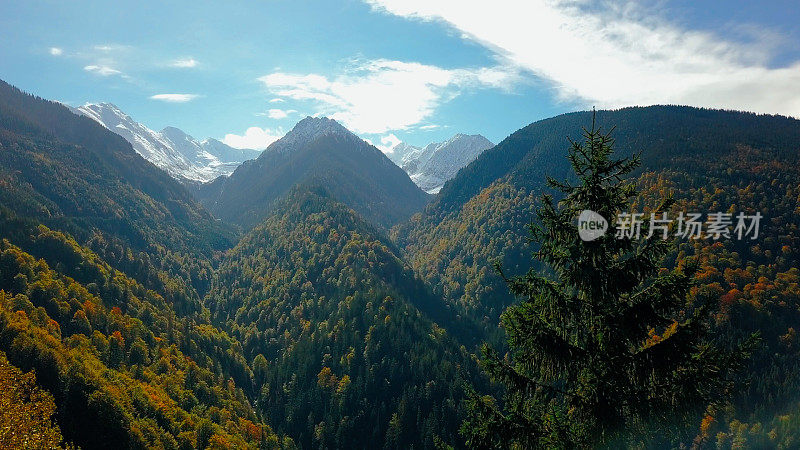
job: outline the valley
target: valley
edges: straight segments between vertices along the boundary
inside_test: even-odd
[[[650,106],[569,113],[531,123],[494,144],[482,136],[457,134],[449,141],[420,148],[400,143],[386,154],[331,118],[308,116],[261,152],[234,149],[214,140],[198,141],[173,127],[154,133],[108,103],[74,108],[33,96],[0,81],[0,368],[17,379],[27,373],[45,405],[53,403],[46,442],[86,448],[465,448],[486,430],[470,421],[477,414],[515,405],[503,380],[488,375],[485,342],[509,363],[515,343],[500,325],[510,306],[526,304],[525,295],[513,295],[502,276],[552,276],[555,270],[531,256],[544,246],[530,238],[529,224],[540,221],[545,198],[566,199],[548,180],[579,183],[568,149],[591,124],[613,131],[614,158],[639,157],[640,163],[626,179],[638,192],[625,207],[648,211],[669,197],[678,211],[759,211],[767,217],[757,241],[672,239],[652,268],[661,274],[696,263],[698,269],[676,316],[684,320],[703,300],[712,305],[699,320],[709,329],[703,345],[736,346],[756,332],[760,341],[731,373],[725,399],[694,405],[686,417],[652,433],[652,441],[626,441],[631,445],[762,446],[800,443],[800,345],[794,332],[800,324],[800,207],[800,121],[782,116],[678,106]],[[643,331],[649,346],[668,341],[670,323]],[[32,405],[14,396],[18,410]]]

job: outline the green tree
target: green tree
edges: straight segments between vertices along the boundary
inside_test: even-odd
[[[148,360],[148,353],[147,344],[141,339],[137,339],[132,345],[129,354],[129,360],[131,364],[147,364]]]
[[[208,447],[212,437],[214,434],[214,428],[211,422],[207,419],[203,419],[197,428],[196,435],[197,449],[205,449]]]
[[[747,356],[755,337],[729,351],[712,343],[708,335],[710,315],[717,300],[692,294],[694,263],[681,262],[673,271],[659,268],[671,244],[657,236],[651,239],[618,239],[613,218],[626,210],[637,193],[634,185],[623,178],[638,166],[639,156],[612,160],[614,139],[595,126],[593,118],[592,129],[582,131],[586,142],[572,142],[567,156],[578,179],[575,184],[548,179],[549,186],[563,193],[563,199],[557,203],[547,194],[537,212],[538,223],[531,225],[532,239],[540,245],[533,257],[547,266],[547,274],[532,269],[522,276],[507,278],[497,266],[513,294],[524,300],[502,313],[501,324],[508,336],[509,354],[502,356],[484,344],[482,365],[488,374],[506,388],[503,408],[491,397],[470,396],[468,417],[461,429],[471,447],[531,448],[546,447],[618,446],[688,438],[678,431],[726,398],[732,386],[732,373]],[[596,211],[610,222],[609,232],[594,241],[584,242],[579,236],[575,218],[584,210]],[[673,201],[668,199],[655,209],[657,214],[668,209]]]
[[[71,324],[73,325],[76,332],[81,333],[87,336],[92,335],[92,328],[91,324],[86,315],[82,309],[76,311],[73,316]]]
[[[267,375],[268,367],[268,363],[266,359],[263,354],[259,354],[254,358],[253,365],[253,370],[254,378],[258,386],[262,384],[265,379]]]

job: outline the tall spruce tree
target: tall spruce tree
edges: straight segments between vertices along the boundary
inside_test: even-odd
[[[537,223],[531,225],[532,239],[541,246],[533,256],[548,268],[546,273],[532,269],[526,275],[508,278],[498,269],[512,292],[523,301],[510,307],[501,315],[501,324],[508,336],[509,352],[504,357],[484,344],[482,365],[492,379],[506,386],[502,409],[492,397],[471,396],[468,417],[461,427],[470,448],[507,448],[635,446],[650,446],[688,438],[678,430],[687,430],[686,423],[697,420],[705,409],[720,405],[733,386],[732,374],[747,356],[753,340],[726,349],[712,343],[708,335],[711,313],[717,301],[692,295],[694,264],[683,260],[671,271],[659,267],[671,244],[658,233],[651,239],[617,239],[615,217],[626,210],[637,193],[634,183],[624,178],[639,165],[639,157],[612,159],[614,141],[609,134],[596,127],[594,114],[591,129],[583,129],[584,142],[571,142],[568,158],[578,179],[575,184],[548,179],[548,185],[563,193],[563,199],[556,204],[551,196],[543,196]],[[610,222],[607,234],[587,243],[579,237],[576,219],[583,210],[595,211]],[[656,214],[669,209],[673,199],[666,199],[656,210]],[[643,236],[647,236],[647,224],[642,227]]]

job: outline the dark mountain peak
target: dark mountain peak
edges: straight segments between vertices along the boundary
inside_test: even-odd
[[[428,196],[413,183],[406,173],[394,164],[379,150],[349,131],[333,119],[322,117],[305,117],[287,135],[270,145],[254,162],[242,164],[231,176],[211,183],[201,188],[197,197],[221,219],[249,227],[258,223],[272,211],[276,200],[283,198],[294,185],[322,185],[338,201],[352,208],[374,224],[387,228],[420,210],[427,202]]]
[[[340,133],[353,134],[335,120],[323,116],[317,117],[307,116],[296,124],[294,128],[286,135],[288,136],[296,134],[309,135],[333,133]]]
[[[265,153],[270,153],[274,151],[285,153],[310,143],[322,136],[343,136],[359,139],[355,135],[335,120],[324,117],[314,117],[308,116],[296,124],[285,136],[271,145]]]

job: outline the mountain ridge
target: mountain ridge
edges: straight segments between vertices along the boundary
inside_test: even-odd
[[[106,128],[126,139],[139,154],[178,180],[193,182],[208,182],[219,176],[231,174],[238,165],[246,160],[257,157],[260,152],[256,150],[242,149],[235,149],[213,138],[209,138],[199,141],[176,127],[168,126],[157,132],[136,121],[112,103],[88,103],[78,107],[66,106],[74,113],[88,117],[96,121]]]
[[[53,418],[62,430],[65,442],[85,449],[120,448],[204,448],[213,434],[237,448],[257,448],[262,438],[279,439],[270,432],[261,433],[261,423],[246,396],[250,383],[249,367],[236,350],[241,345],[210,323],[201,298],[212,269],[208,258],[232,245],[232,234],[195,201],[184,186],[138,154],[126,140],[88,117],[76,115],[63,105],[35,97],[0,80],[0,325],[0,353],[15,366],[36,374],[36,383],[51,393],[58,409]],[[226,430],[210,421],[219,410],[236,423],[252,425],[260,437],[235,429]]]
[[[223,258],[207,300],[214,322],[227,325],[242,342],[247,360],[252,360],[259,408],[277,432],[292,435],[304,449],[318,444],[328,448],[433,448],[436,436],[454,443],[459,425],[457,405],[464,399],[463,380],[485,387],[468,352],[450,334],[455,317],[438,298],[432,297],[386,238],[350,208],[329,197],[323,189],[308,189],[295,187],[265,220],[248,232]],[[435,430],[424,427],[431,421],[439,424]]]
[[[504,305],[512,301],[501,279],[485,269],[487,258],[502,256],[508,274],[523,270],[529,245],[526,224],[535,220],[534,209],[540,195],[550,192],[545,181],[548,176],[560,181],[573,177],[566,155],[570,139],[580,141],[581,129],[592,124],[591,110],[564,114],[534,122],[511,134],[494,147],[484,152],[449,181],[419,216],[394,227],[392,237],[406,253],[417,271],[430,282],[434,289],[451,301],[477,310],[478,319],[494,323]],[[597,111],[597,124],[607,130],[615,126],[616,155],[624,157],[641,151],[642,165],[632,176],[638,176],[645,171],[665,170],[686,159],[694,157],[714,158],[735,153],[740,146],[763,147],[786,150],[795,145],[795,159],[799,159],[800,121],[786,117],[680,106],[649,106]],[[473,239],[481,240],[481,246],[475,246]],[[488,286],[481,291],[475,286]]]
[[[134,248],[145,248],[152,243],[147,235],[153,233],[173,237],[175,248],[227,246],[230,235],[192,197],[188,190],[176,180],[137,153],[126,140],[90,118],[75,114],[62,104],[32,96],[0,80],[0,125],[3,129],[1,145],[16,149],[0,153],[4,160],[0,172],[11,181],[0,190],[7,205],[18,205],[21,191],[28,192],[25,197],[37,203],[20,210],[21,216],[35,216],[47,225],[69,226],[71,234],[90,235],[93,227],[123,238]]]
[[[273,143],[256,159],[243,163],[229,177],[221,177],[197,188],[197,196],[204,205],[221,219],[247,227],[257,224],[269,213],[277,200],[285,196],[294,185],[310,186],[317,185],[325,187],[339,201],[356,210],[374,224],[386,228],[420,210],[428,200],[428,195],[419,189],[404,172],[387,158],[380,150],[364,141],[332,119],[317,117],[306,117],[282,138]]]
[[[446,182],[455,176],[459,170],[467,165],[476,158],[484,151],[494,146],[490,141],[480,134],[470,135],[458,133],[445,141],[431,143],[423,147],[416,147],[403,142],[394,145],[388,155],[390,159],[403,169],[420,188],[430,194],[436,194]]]

